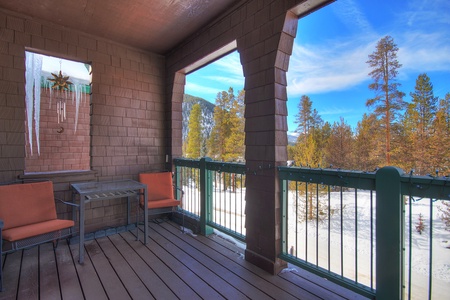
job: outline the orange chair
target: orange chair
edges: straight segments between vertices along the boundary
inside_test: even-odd
[[[181,191],[181,199],[177,200],[174,196],[174,187],[172,179],[172,172],[156,172],[152,173],[139,173],[139,181],[142,183],[147,185],[148,195],[148,205],[149,215],[153,215],[160,214],[177,211],[178,207],[182,208],[182,202],[183,192],[180,188],[176,188]],[[144,199],[141,195],[140,204],[141,208],[143,208]],[[181,209],[183,219],[183,231],[184,229],[184,214]]]

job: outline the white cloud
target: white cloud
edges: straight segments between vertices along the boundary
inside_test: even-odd
[[[343,24],[345,24],[350,31],[357,31],[362,32],[366,34],[372,34],[374,31],[371,25],[366,16],[361,9],[360,4],[353,0],[340,0],[333,5],[333,9],[334,9],[337,16]]]
[[[185,88],[185,92],[186,94],[197,95],[201,95],[208,94],[213,96],[214,97],[216,96],[218,92],[222,91],[222,89],[219,89],[211,87],[190,82],[186,82]]]
[[[234,52],[212,63],[211,66],[213,66],[219,71],[220,71],[237,78],[243,78],[243,71],[238,52]]]
[[[369,70],[366,63],[368,55],[371,53],[375,42],[371,42],[364,44],[356,40],[354,42],[334,43],[329,43],[318,46],[312,46],[308,45],[302,46],[295,44],[289,67],[288,78],[288,94],[298,96],[304,94],[317,93],[321,93],[344,90],[355,86],[368,79]]]
[[[320,111],[320,115],[322,116],[333,115],[347,115],[351,113],[355,113],[353,109],[336,107],[328,107],[330,108],[326,108]]]
[[[213,102],[219,92],[224,91],[228,91],[229,87],[233,87],[236,92],[244,88],[244,79],[243,72],[238,52],[233,52],[228,55],[188,75],[185,88],[186,93],[202,97]]]
[[[408,4],[408,8],[406,9],[400,14],[401,20],[409,26],[415,27],[420,26],[429,25],[434,27],[442,25],[447,27],[450,23],[450,1],[446,0],[410,0]]]
[[[450,70],[450,37],[441,32],[425,33],[416,31],[414,32],[405,32],[400,38],[398,44],[399,45],[398,58],[399,62],[403,65],[400,71],[400,75],[404,77],[410,73],[438,71],[446,71]]]

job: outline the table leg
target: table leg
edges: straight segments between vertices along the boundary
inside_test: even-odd
[[[2,270],[2,259],[3,261],[2,254],[2,230],[4,226],[4,224],[2,220],[0,220],[0,292],[3,291],[3,287]]]
[[[85,228],[84,224],[85,220],[85,213],[84,215],[85,209],[85,201],[84,196],[80,196],[79,217],[79,263],[82,264],[84,263],[84,248],[85,232]]]
[[[147,244],[148,236],[148,194],[147,185],[144,190],[144,236],[144,244]]]

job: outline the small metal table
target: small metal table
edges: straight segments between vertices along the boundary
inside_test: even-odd
[[[75,198],[76,194],[80,194],[79,213],[79,262],[81,265],[84,261],[84,252],[85,230],[84,221],[85,223],[85,204],[94,201],[121,198],[127,197],[129,206],[130,197],[138,197],[143,194],[144,196],[144,244],[147,244],[148,232],[148,200],[147,185],[141,183],[133,180],[118,180],[120,181],[100,182],[95,182],[77,183],[71,184],[73,191],[73,197]],[[130,223],[129,208],[128,210],[127,222]]]

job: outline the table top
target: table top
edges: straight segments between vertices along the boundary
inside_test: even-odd
[[[97,194],[101,194],[107,192],[114,192],[121,191],[145,189],[147,186],[139,182],[129,179],[125,180],[107,181],[76,183],[70,184],[80,195]]]

